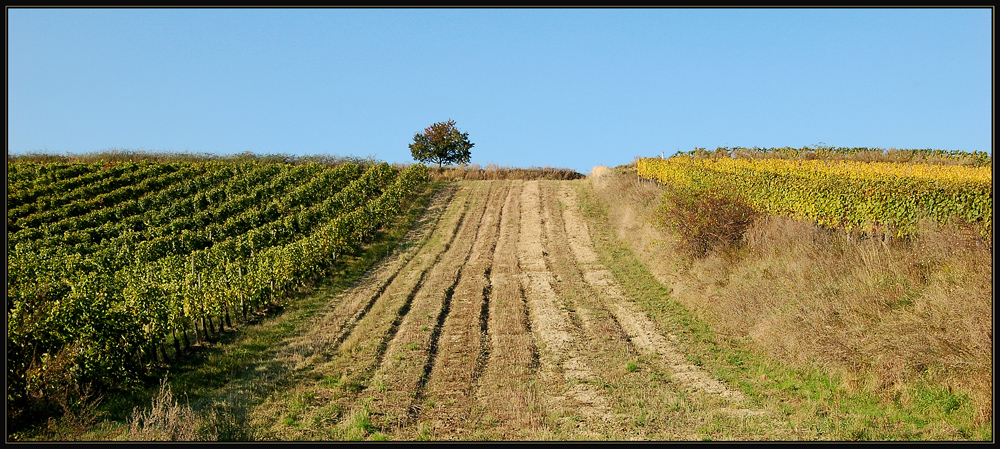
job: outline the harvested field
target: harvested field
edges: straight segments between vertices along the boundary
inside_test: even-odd
[[[785,439],[784,428],[740,393],[686,360],[671,336],[632,303],[610,271],[601,264],[577,200],[576,181],[499,180],[451,183],[442,187],[423,218],[394,253],[375,266],[357,285],[339,295],[277,356],[298,382],[260,403],[251,413],[255,427],[268,429],[263,439],[520,440],[640,440],[747,439]]]

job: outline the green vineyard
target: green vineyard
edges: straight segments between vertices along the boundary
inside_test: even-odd
[[[385,163],[285,163],[265,161],[104,161],[95,163],[8,161],[7,213],[7,358],[8,401],[18,402],[55,373],[69,369],[75,376],[105,385],[118,385],[134,381],[153,364],[167,360],[170,345],[174,354],[219,327],[246,320],[252,313],[283,304],[297,287],[326,273],[341,256],[352,254],[376,237],[378,230],[401,212],[416,189],[429,179],[426,166],[418,164],[401,169]]]

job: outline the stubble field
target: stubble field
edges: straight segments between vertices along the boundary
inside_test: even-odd
[[[440,189],[423,217],[394,254],[380,262],[355,286],[339,294],[297,334],[289,337],[275,359],[294,381],[246,412],[260,439],[470,439],[474,440],[629,439],[681,440],[745,438],[777,440],[792,438],[791,430],[744,396],[687,359],[672,335],[635,305],[609,270],[601,263],[578,201],[577,181],[510,181],[455,182]]]

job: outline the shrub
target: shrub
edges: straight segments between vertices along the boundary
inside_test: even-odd
[[[661,200],[661,204],[656,213],[658,224],[673,234],[677,239],[679,251],[692,259],[701,258],[712,251],[731,249],[739,245],[747,229],[760,214],[743,200],[733,195],[713,190],[696,191],[692,189],[668,187]]]

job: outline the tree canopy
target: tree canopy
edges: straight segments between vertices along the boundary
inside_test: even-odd
[[[442,164],[469,163],[471,158],[470,150],[474,145],[468,138],[468,133],[462,133],[455,126],[455,121],[450,119],[445,122],[438,122],[426,128],[420,133],[416,133],[413,138],[413,142],[409,146],[413,158],[421,163],[436,162],[440,170]]]

